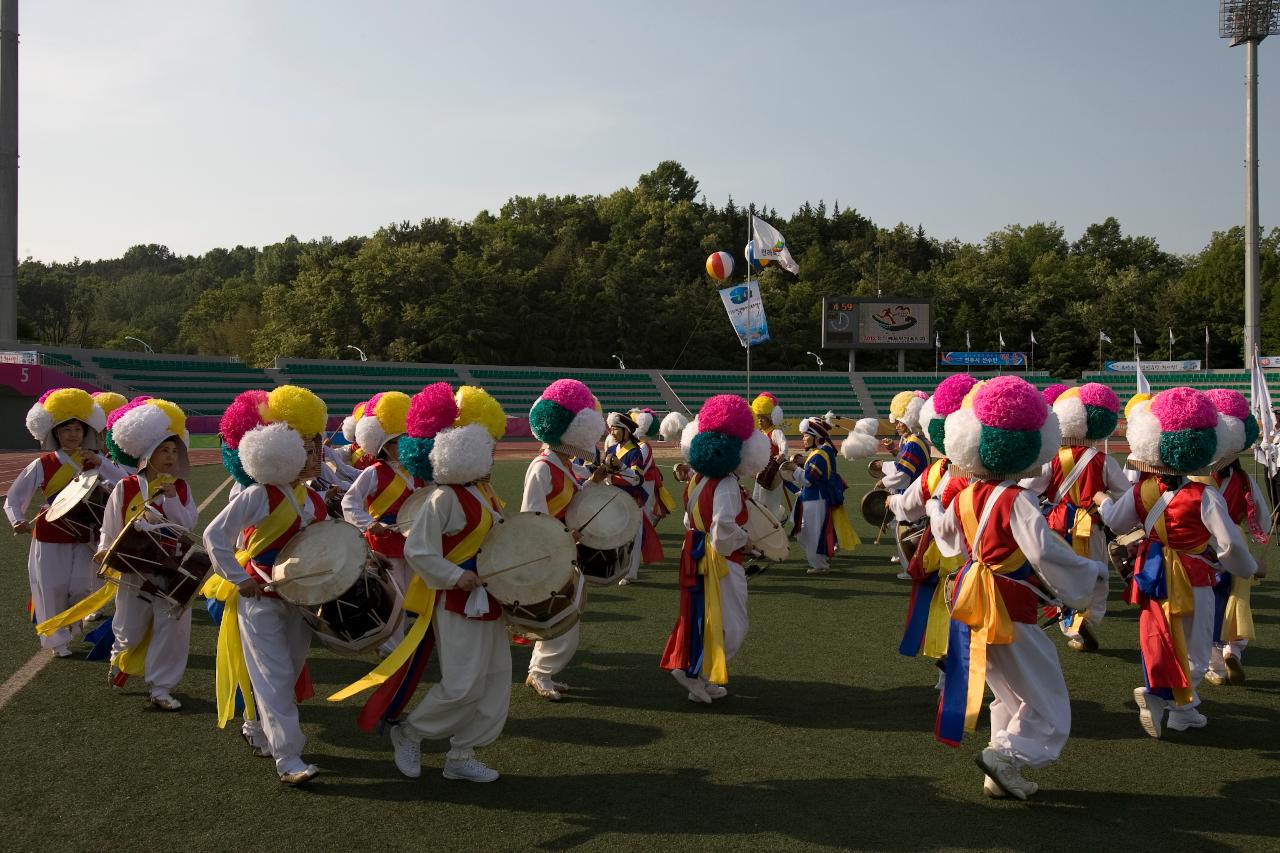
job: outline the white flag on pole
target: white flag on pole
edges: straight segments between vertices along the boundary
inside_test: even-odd
[[[1176,343],[1176,339],[1170,327],[1168,331],[1169,338],[1169,342],[1170,346]]]
[[[1032,331],[1030,337],[1030,342],[1032,345],[1036,345],[1038,343],[1035,336],[1034,331]]]
[[[1112,339],[1103,331],[1100,330],[1099,335],[1100,341],[1108,343],[1112,343]]]
[[[1210,337],[1209,328],[1207,325],[1205,328],[1205,343],[1207,346],[1210,342]]]
[[[755,255],[758,260],[773,260],[789,272],[798,275],[800,270],[799,266],[792,256],[788,249],[783,235],[767,222],[753,215],[752,220],[752,234],[755,247]]]
[[[1137,333],[1135,328],[1133,331],[1133,341],[1135,346],[1142,346],[1142,342]]]
[[[1142,371],[1140,358],[1135,361],[1136,387],[1137,393],[1151,395],[1151,388],[1149,382]]]
[[[941,349],[940,333],[936,332],[935,335],[935,349]]]
[[[1002,331],[998,332],[999,340],[999,347],[1001,348],[1005,347],[1005,342],[1003,338]]]
[[[970,334],[968,330],[966,330],[966,350],[970,350],[971,348]]]
[[[1255,355],[1251,370],[1251,393],[1250,408],[1259,424],[1259,441],[1254,451],[1255,459],[1266,467],[1269,477],[1275,477],[1278,468],[1277,449],[1275,443],[1276,423],[1270,395],[1265,376]]]

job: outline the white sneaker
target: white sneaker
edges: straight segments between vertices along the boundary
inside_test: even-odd
[[[1144,687],[1134,688],[1134,699],[1140,710],[1140,721],[1143,728],[1149,736],[1159,739],[1161,737],[1164,715],[1169,705],[1168,701],[1150,692]]]
[[[1021,800],[1025,800],[1038,791],[1038,785],[1023,778],[1011,758],[998,752],[991,747],[987,747],[979,755],[975,756],[975,762],[995,785],[1006,794]]]
[[[825,575],[831,572],[831,568],[809,568],[806,572],[807,575]]]
[[[625,586],[629,585],[632,581],[632,579],[624,577],[618,581],[618,586]]]
[[[899,563],[901,561],[897,555],[890,556],[889,562],[895,564]]]
[[[73,653],[66,645],[64,645],[52,649],[51,652],[54,657],[63,658],[71,657]]]
[[[390,729],[390,737],[394,752],[394,762],[397,768],[405,777],[413,779],[419,778],[421,774],[421,744],[419,740],[402,731],[398,724]]]
[[[725,698],[728,694],[727,688],[722,685],[711,683],[705,683],[704,690],[709,697],[714,700]]]
[[[1218,686],[1224,686],[1229,684],[1228,675],[1210,670],[1205,672],[1204,680],[1213,685]]]
[[[912,576],[908,572],[903,571],[896,574],[897,579],[909,581],[912,580]]]
[[[161,710],[171,712],[180,710],[182,706],[179,700],[170,695],[168,691],[156,691],[151,695],[149,700],[151,705]]]
[[[283,772],[279,773],[279,779],[281,783],[288,785],[298,785],[306,782],[314,778],[320,772],[318,767],[313,764],[307,764],[299,769],[288,772]]]
[[[265,734],[259,730],[255,730],[244,727],[241,731],[241,737],[249,746],[252,754],[256,757],[272,757],[269,745],[265,738]]]
[[[690,696],[696,701],[706,704],[710,704],[712,700],[705,688],[704,684],[700,679],[690,678],[683,670],[675,669],[671,671],[672,676],[680,685],[686,689]]]
[[[558,701],[562,698],[560,693],[557,689],[554,681],[548,678],[532,674],[529,674],[526,680],[526,685],[530,687],[540,696],[551,701]]]
[[[1004,798],[1008,796],[989,776],[984,776],[983,788],[983,792],[987,797],[995,799]]]
[[[488,767],[473,756],[466,759],[447,759],[442,774],[444,778],[454,780],[462,780],[483,783],[495,781],[501,776],[498,772]]]
[[[1177,731],[1183,731],[1194,728],[1204,728],[1207,724],[1207,717],[1199,712],[1195,707],[1187,706],[1175,706],[1170,710],[1166,724],[1168,728]]]

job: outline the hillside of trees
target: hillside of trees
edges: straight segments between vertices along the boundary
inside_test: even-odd
[[[1243,228],[1214,233],[1198,255],[1167,254],[1151,237],[1125,235],[1114,217],[1090,226],[1074,241],[1055,223],[1012,225],[975,244],[932,237],[922,227],[877,225],[851,207],[807,203],[788,217],[763,205],[715,207],[700,196],[698,180],[670,160],[609,196],[514,197],[495,213],[483,211],[469,222],[435,219],[389,225],[372,235],[302,242],[294,237],[259,248],[239,246],[184,258],[159,245],[136,245],[118,259],[49,264],[27,259],[19,268],[19,336],[28,342],[137,350],[124,336],[140,337],[162,352],[232,355],[262,365],[279,356],[327,358],[351,357],[347,344],[358,344],[375,360],[613,367],[612,353],[621,353],[631,368],[741,369],[745,359],[703,266],[710,251],[730,251],[741,268],[750,210],[779,228],[802,269],[799,278],[770,267],[760,277],[772,340],[752,350],[754,369],[812,369],[806,350],[818,350],[822,295],[930,296],[944,349],[963,349],[966,329],[975,350],[996,349],[998,331],[1010,350],[1025,349],[1034,330],[1037,367],[1065,377],[1097,366],[1098,329],[1115,339],[1106,357],[1130,358],[1133,327],[1145,342],[1144,358],[1166,358],[1168,327],[1177,335],[1174,358],[1203,358],[1205,325],[1211,330],[1211,366],[1239,367],[1243,316]],[[1264,352],[1280,353],[1280,229],[1261,239]],[[859,369],[893,369],[894,353],[861,353]],[[932,369],[931,351],[908,353],[908,368]]]

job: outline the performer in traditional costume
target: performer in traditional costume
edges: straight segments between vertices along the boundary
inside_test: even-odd
[[[603,467],[593,473],[573,464],[574,457],[588,457],[606,430],[605,420],[592,406],[592,394],[585,384],[573,379],[560,379],[548,386],[530,410],[530,429],[544,447],[530,464],[525,474],[521,512],[541,512],[564,521],[570,503],[581,487],[590,480],[602,482],[607,474]],[[569,686],[554,679],[570,662],[579,644],[581,620],[558,638],[535,642],[525,683],[544,698],[557,702]]]
[[[356,438],[363,452],[376,461],[361,471],[342,499],[343,517],[363,532],[371,550],[383,557],[391,567],[391,575],[402,591],[407,590],[412,575],[404,559],[404,536],[398,528],[398,510],[415,490],[427,486],[425,481],[410,474],[400,462],[398,452],[399,439],[405,434],[410,397],[402,392],[392,391],[375,395],[369,400],[356,427]],[[396,646],[405,634],[403,625],[380,649],[385,654]]]
[[[1060,442],[1057,420],[1034,387],[1019,377],[1004,374],[975,388],[945,422],[945,449],[954,466],[972,478],[945,511],[935,497],[926,506],[942,554],[967,553],[966,563],[957,573],[951,597],[951,622],[944,689],[938,706],[937,737],[942,742],[957,747],[964,733],[974,731],[982,702],[984,678],[992,691],[990,745],[975,759],[986,775],[984,790],[990,796],[1008,795],[1024,800],[1039,788],[1021,775],[1024,767],[1042,768],[1057,760],[1070,732],[1071,706],[1055,647],[1035,623],[1041,599],[1055,597],[1077,608],[1090,602],[1097,586],[1105,582],[1106,567],[1074,552],[1061,537],[1052,534],[1031,495],[1015,483],[1017,478],[1036,470],[1056,452]]]
[[[1020,486],[1042,497],[1050,528],[1063,537],[1077,553],[1107,564],[1107,537],[1096,517],[1092,496],[1100,492],[1119,498],[1131,485],[1116,460],[1103,450],[1103,444],[1115,430],[1120,410],[1119,400],[1108,386],[1098,383],[1087,384],[1066,389],[1056,396],[1052,408],[1058,418],[1062,434],[1062,445],[1037,476],[1022,480]],[[1058,624],[1070,647],[1078,651],[1095,651],[1098,647],[1097,630],[1107,610],[1107,587],[1098,587],[1099,598],[1084,611],[1064,610],[1059,616]]]
[[[751,406],[759,430],[770,441],[772,457],[776,460],[785,461],[788,455],[788,444],[786,436],[781,427],[784,422],[784,413],[775,396],[767,392],[762,392],[752,401]],[[783,480],[780,476],[773,488],[767,489],[758,481],[753,487],[752,496],[762,506],[770,511],[777,520],[785,519],[789,513],[787,493]]]
[[[963,554],[943,556],[927,525],[919,538],[913,557],[904,563],[912,584],[903,638],[898,651],[905,656],[923,655],[939,660],[945,657],[950,619],[945,593],[947,579],[965,563]],[[943,379],[921,409],[921,427],[938,456],[905,491],[888,498],[888,507],[899,523],[913,524],[926,518],[926,505],[930,499],[939,498],[945,511],[959,489],[947,489],[951,484],[962,479],[955,474],[945,448],[947,417],[957,411],[977,381],[970,374],[958,373]],[[940,673],[937,686],[942,690],[945,676]]]
[[[612,444],[606,443],[605,462],[611,473],[611,483],[632,495],[645,514],[632,548],[627,574],[619,581],[619,585],[626,585],[637,580],[640,565],[660,562],[665,558],[651,515],[646,508],[650,497],[645,485],[645,455],[635,438],[638,425],[630,416],[611,411],[606,420]]]
[[[412,526],[405,548],[406,561],[431,589],[439,591],[431,618],[439,653],[441,677],[412,712],[390,731],[395,763],[402,774],[412,779],[421,775],[421,740],[450,739],[443,771],[444,778],[480,782],[495,781],[500,775],[477,759],[474,750],[492,743],[501,734],[509,709],[511,686],[511,653],[499,603],[488,595],[476,573],[476,556],[487,533],[503,517],[497,503],[478,485],[489,478],[496,441],[505,433],[506,417],[496,400],[480,388],[463,385],[454,397],[454,408],[441,399],[431,419],[451,424],[435,433],[429,455],[436,486]]]
[[[1197,687],[1208,668],[1213,646],[1214,600],[1213,587],[1218,570],[1246,579],[1262,574],[1232,518],[1227,503],[1217,489],[1186,479],[1189,475],[1209,471],[1225,438],[1226,424],[1219,428],[1219,415],[1208,397],[1192,388],[1180,387],[1158,392],[1147,405],[1135,409],[1126,426],[1131,452],[1128,465],[1158,475],[1145,478],[1116,500],[1100,495],[1095,498],[1104,522],[1114,531],[1128,531],[1140,525],[1147,531],[1134,560],[1137,568],[1126,589],[1126,600],[1140,608],[1139,625],[1140,650],[1145,684],[1133,690],[1142,727],[1150,736],[1160,738],[1165,727],[1178,731],[1206,726],[1207,719],[1199,710]]]
[[[281,782],[300,785],[317,775],[319,769],[301,758],[305,743],[296,702],[310,694],[304,675],[312,632],[299,609],[264,587],[271,581],[274,562],[281,549],[309,524],[329,518],[323,497],[307,487],[306,481],[319,473],[327,415],[324,403],[307,389],[287,385],[247,396],[243,394],[233,404],[235,425],[223,416],[223,438],[242,433],[235,445],[238,463],[255,483],[242,490],[204,530],[204,544],[217,574],[235,589],[225,593],[219,634],[217,691],[219,724],[224,726],[234,713],[237,690],[245,708],[245,718],[260,718],[262,735]]]
[[[921,435],[920,415],[927,397],[922,391],[903,391],[894,396],[890,405],[890,420],[899,438],[893,465],[886,466],[883,479],[883,486],[893,493],[902,493],[923,472],[929,461],[928,447]]]
[[[32,523],[26,520],[26,511],[36,491],[41,493],[45,509],[81,470],[98,470],[109,485],[119,480],[125,473],[101,454],[105,415],[89,394],[81,389],[63,388],[46,392],[30,410],[26,419],[27,429],[44,451],[18,474],[5,497],[5,512],[15,534],[33,536],[28,558],[28,574],[34,620],[39,624],[56,616],[100,587],[92,561],[94,531],[81,530],[73,531],[45,520],[43,507]],[[59,657],[70,657],[73,625],[40,637],[41,645]]]
[[[1270,538],[1263,527],[1269,524],[1270,512],[1267,499],[1258,484],[1241,466],[1238,455],[1255,445],[1259,436],[1258,424],[1245,399],[1239,392],[1225,389],[1212,389],[1205,393],[1214,405],[1226,430],[1227,443],[1220,448],[1213,475],[1191,478],[1217,488],[1226,502],[1232,521],[1257,543],[1266,545]],[[1255,635],[1251,603],[1251,587],[1258,583],[1257,578],[1245,579],[1220,570],[1215,577],[1214,645],[1205,679],[1216,685],[1243,684],[1246,678],[1243,663],[1244,650]]]
[[[838,547],[853,551],[859,541],[844,507],[844,483],[835,469],[833,451],[826,422],[820,418],[805,418],[800,423],[804,454],[803,461],[787,474],[792,482],[801,489],[800,499],[793,514],[794,532],[804,550],[809,567],[807,574],[827,574],[831,572],[830,560]]]
[[[163,536],[165,524],[171,523],[186,531],[194,531],[198,515],[194,495],[185,478],[190,474],[186,417],[180,408],[167,400],[151,399],[131,408],[111,425],[112,444],[127,465],[139,471],[121,480],[115,487],[106,506],[95,562],[100,563],[123,529],[140,519]],[[145,599],[131,585],[116,586],[112,630],[114,634],[108,677],[110,685],[121,688],[130,676],[141,676],[149,687],[151,704],[165,711],[178,711],[182,704],[171,693],[183,676],[187,665],[192,619],[190,607],[174,615],[169,602],[162,598]],[[173,539],[160,541],[172,550]]]
[[[685,538],[681,553],[679,616],[666,644],[661,663],[687,693],[689,700],[708,704],[727,695],[728,665],[747,635],[747,584],[743,563],[748,545],[746,496],[738,478],[754,476],[770,459],[769,439],[755,427],[754,415],[745,400],[732,395],[720,395],[709,398],[682,434],[682,452],[694,472],[685,487]]]

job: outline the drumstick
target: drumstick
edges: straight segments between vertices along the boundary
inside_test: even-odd
[[[606,501],[591,517],[578,528],[578,532],[580,533],[587,528],[592,521],[611,504],[615,500],[620,496],[617,494],[612,494]]]
[[[550,554],[544,554],[532,559],[501,569],[476,576],[482,581],[487,579],[521,567],[535,563],[553,556]]]

